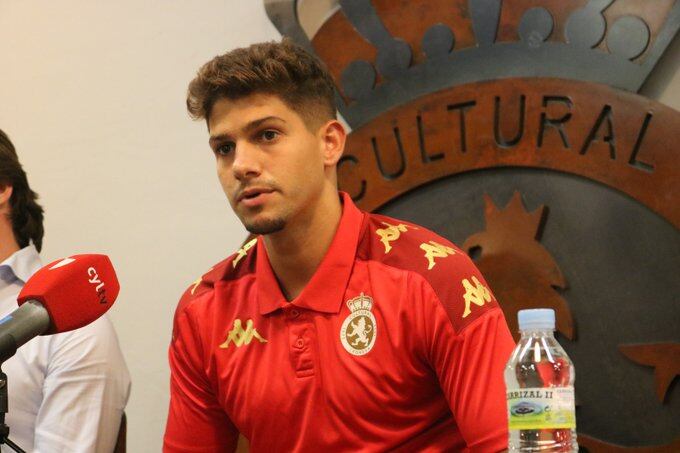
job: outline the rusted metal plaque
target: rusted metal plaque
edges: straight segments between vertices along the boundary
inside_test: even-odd
[[[297,21],[298,5],[295,0],[264,0],[270,17],[279,30],[317,54],[328,66],[335,81],[340,112],[353,129],[339,167],[339,184],[363,209],[380,212],[427,226],[450,239],[471,255],[492,286],[513,331],[517,309],[548,306],[557,310],[557,336],[576,364],[577,425],[581,447],[591,452],[680,452],[680,355],[680,112],[635,94],[680,28],[680,0],[519,0],[511,2],[496,0],[340,0],[314,36],[307,36]]]

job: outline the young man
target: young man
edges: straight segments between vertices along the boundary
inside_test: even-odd
[[[8,378],[9,411],[5,420],[10,429],[10,439],[25,451],[46,452],[111,452],[115,447],[122,414],[129,395],[130,379],[112,324],[104,315],[92,324],[70,332],[34,338],[18,349],[15,355],[1,365]],[[0,130],[0,317],[4,317],[18,308],[16,299],[23,286],[33,273],[42,267],[38,253],[41,249],[43,236],[43,209],[37,202],[37,195],[31,189],[14,147],[7,136]]]
[[[189,86],[187,105],[193,117],[206,119],[220,182],[233,209],[248,230],[258,236],[190,286],[177,307],[169,356],[171,371],[171,401],[164,445],[165,452],[202,452],[233,451],[239,432],[250,440],[251,451],[462,451],[492,452],[507,448],[507,431],[503,369],[514,345],[500,308],[471,260],[450,242],[423,228],[403,221],[361,212],[346,194],[337,192],[336,165],[343,151],[346,132],[335,117],[333,85],[328,74],[313,57],[289,42],[258,44],[222,55],[204,65]]]

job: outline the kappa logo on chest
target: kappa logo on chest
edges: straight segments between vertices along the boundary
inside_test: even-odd
[[[254,339],[261,343],[267,343],[266,339],[262,337],[255,327],[252,319],[247,319],[245,329],[243,328],[241,319],[236,319],[233,324],[233,328],[228,332],[226,341],[218,346],[220,349],[227,349],[232,344],[237,348],[245,345],[249,345]]]

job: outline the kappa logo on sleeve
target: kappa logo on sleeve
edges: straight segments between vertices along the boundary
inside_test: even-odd
[[[192,283],[192,287],[191,292],[192,296],[194,294],[196,289],[200,284],[202,281],[202,277],[200,277]]]
[[[193,295],[198,287],[202,282],[203,281],[203,277],[199,277],[199,278],[195,280],[192,284],[192,287],[190,292],[192,296]],[[207,271],[209,272],[213,270],[215,268],[211,268]]]
[[[427,243],[423,243],[419,246],[425,253],[425,257],[428,261],[428,270],[430,270],[436,265],[435,258],[446,258],[447,256],[455,254],[455,250],[452,248],[438,243],[434,241],[430,241]]]
[[[465,305],[465,309],[462,318],[465,318],[471,314],[471,304],[482,307],[487,302],[494,300],[492,295],[488,288],[487,288],[480,282],[476,276],[472,276],[471,279],[475,286],[467,279],[462,279],[462,284],[466,291],[464,295]]]
[[[239,319],[235,319],[233,325],[233,329],[228,332],[227,340],[218,347],[224,349],[228,348],[233,343],[236,347],[240,347],[244,345],[249,345],[254,338],[261,343],[267,343],[267,340],[260,335],[254,327],[253,319],[246,320],[246,328],[244,329],[242,325],[242,321]]]
[[[391,243],[397,240],[401,235],[401,233],[407,232],[409,228],[414,229],[418,228],[408,226],[404,224],[394,225],[390,224],[386,222],[381,223],[387,227],[385,228],[377,229],[376,233],[385,247],[385,255],[391,251],[392,247]]]
[[[257,238],[254,238],[243,246],[242,248],[237,251],[237,255],[232,262],[233,268],[236,268],[237,264],[239,263],[241,259],[245,257],[250,249],[257,243]]]

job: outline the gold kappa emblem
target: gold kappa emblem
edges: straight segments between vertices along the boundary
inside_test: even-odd
[[[425,257],[428,261],[428,270],[430,270],[436,265],[435,258],[444,258],[450,255],[455,254],[455,250],[452,248],[438,243],[434,241],[429,241],[429,243],[422,243],[420,247],[425,253]]]
[[[345,349],[351,354],[359,356],[367,354],[373,347],[376,341],[377,329],[377,325],[376,320],[371,310],[373,306],[373,301],[371,297],[361,293],[358,297],[348,300],[346,303],[351,312],[343,323],[340,332],[340,340]]]
[[[233,325],[233,329],[228,334],[227,340],[218,347],[225,349],[229,347],[232,342],[237,347],[250,344],[253,339],[257,340],[261,343],[265,343],[268,341],[262,337],[253,326],[253,320],[249,318],[246,322],[246,328],[243,329],[241,319],[236,319]]]
[[[191,294],[193,295],[196,289],[200,284],[202,281],[202,277],[200,277],[192,283],[193,287],[192,285]]]
[[[390,224],[386,222],[381,223],[386,226],[386,228],[378,229],[376,230],[376,234],[380,237],[380,241],[382,242],[385,247],[385,254],[389,253],[392,249],[391,242],[396,241],[400,237],[401,233],[407,232],[409,228],[413,228],[415,227],[410,227],[404,224],[394,225]]]
[[[193,285],[192,287],[191,292],[192,296],[195,292],[195,291],[202,281],[202,277],[200,277],[191,284]],[[209,272],[213,270],[213,268],[211,268],[207,271]]]
[[[257,243],[257,238],[254,238],[243,246],[242,248],[237,251],[237,255],[232,262],[233,268],[235,268],[241,259],[246,256],[248,251]]]
[[[487,302],[490,302],[493,298],[491,292],[480,282],[476,276],[471,277],[474,287],[468,279],[463,279],[462,284],[467,293],[464,294],[465,308],[462,318],[467,317],[471,312],[471,303],[481,307]]]

